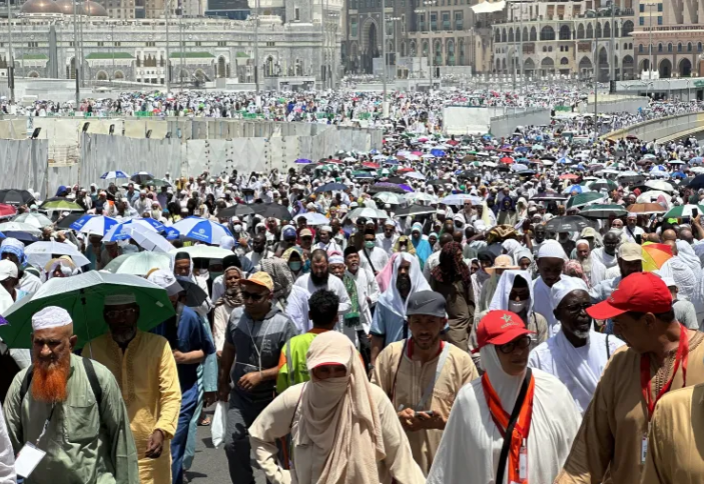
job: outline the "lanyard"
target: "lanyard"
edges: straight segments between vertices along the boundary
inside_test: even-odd
[[[38,446],[41,439],[45,434],[46,433],[53,415],[55,409],[56,403],[52,404],[51,410],[49,415],[43,426],[42,430],[35,443],[36,446]]]
[[[433,392],[435,384],[441,373],[450,350],[448,344],[442,341],[435,374],[433,378],[425,389],[421,396],[421,399],[414,408],[417,411],[429,410],[422,408],[427,402]],[[399,371],[405,355],[408,349],[410,353],[410,348],[409,343],[413,344],[411,339],[405,339],[398,365],[394,374],[394,377],[389,398],[393,404],[395,401],[396,387]],[[409,354],[409,359],[411,359],[411,354]]]
[[[650,371],[650,358],[645,354],[641,356],[641,363],[640,367],[642,392],[645,400],[648,412],[648,422],[652,417],[654,409],[658,401],[671,389],[674,379],[679,367],[682,367],[683,388],[686,386],[686,376],[688,360],[689,344],[687,330],[683,325],[680,325],[680,338],[674,364],[672,376],[662,388],[654,400],[652,398]]]

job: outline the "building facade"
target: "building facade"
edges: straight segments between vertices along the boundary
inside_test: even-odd
[[[244,21],[203,18],[177,18],[169,20],[168,31],[165,19],[110,19],[103,11],[88,15],[83,12],[75,17],[62,12],[53,0],[28,0],[12,22],[13,52],[15,64],[15,76],[72,79],[76,77],[76,66],[82,66],[84,80],[102,81],[121,80],[152,84],[165,84],[169,70],[171,83],[200,84],[225,79],[221,84],[255,82],[255,66],[258,66],[260,87],[277,86],[274,80],[291,77],[308,77],[323,82],[325,72],[339,73],[339,42],[336,36],[324,36],[319,17],[312,15],[312,7],[300,13],[301,21],[286,23],[279,15],[260,15],[258,30],[251,19]],[[6,76],[10,57],[8,19],[0,19],[0,76]],[[312,0],[285,0],[301,9]],[[340,79],[327,77],[331,86]]]

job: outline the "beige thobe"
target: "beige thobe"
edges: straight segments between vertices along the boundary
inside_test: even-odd
[[[555,484],[590,484],[595,483],[640,484],[643,467],[641,460],[642,440],[648,429],[647,410],[640,383],[640,368],[641,354],[623,345],[612,357],[607,365],[584,417],[579,431],[562,471],[555,480]],[[691,386],[704,382],[704,333],[689,331],[690,343],[686,383]],[[654,399],[664,383],[672,376],[674,353],[659,370],[651,363],[651,386]],[[682,371],[678,370],[672,384],[672,391],[683,387]]]
[[[301,414],[300,401],[301,394],[306,382],[290,387],[267,406],[249,429],[252,453],[271,484],[314,484],[318,482],[330,450],[319,447],[306,436],[299,436],[298,431]],[[410,447],[402,427],[390,402],[379,387],[370,384],[371,397],[377,406],[386,458],[377,463],[380,484],[425,484],[425,478],[418,465],[414,462]],[[290,433],[294,442],[301,441],[293,449],[293,469],[289,471],[280,468],[277,462],[278,451],[276,441]]]
[[[440,355],[424,364],[417,360],[408,357],[408,351],[402,356],[404,342],[400,341],[387,346],[378,356],[372,376],[372,382],[380,386],[392,400],[393,409],[399,410],[401,406],[413,408],[420,402],[423,393],[435,376]],[[447,420],[456,396],[462,386],[479,376],[476,368],[469,354],[449,343],[444,343],[449,345],[449,353],[438,379],[435,383],[432,396],[423,410],[432,410]],[[415,460],[425,475],[428,474],[440,443],[443,431],[434,429],[413,431],[406,431]]]

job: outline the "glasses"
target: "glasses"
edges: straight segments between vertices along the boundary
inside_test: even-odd
[[[587,302],[585,303],[577,304],[566,306],[565,305],[565,309],[569,312],[577,314],[581,312],[583,310],[585,311],[592,306],[592,302]]]
[[[504,354],[509,354],[513,352],[516,348],[523,349],[528,348],[532,341],[530,337],[526,335],[526,336],[521,337],[510,342],[506,344],[498,346],[499,350]]]
[[[136,308],[127,308],[119,310],[109,310],[105,312],[106,319],[117,319],[121,317],[130,317],[136,314],[137,310]]]
[[[308,236],[304,237],[302,237],[301,240],[304,241],[312,241],[312,237]]]
[[[241,293],[243,301],[250,300],[256,302],[261,301],[265,296],[261,294],[256,294],[248,292],[242,291]]]

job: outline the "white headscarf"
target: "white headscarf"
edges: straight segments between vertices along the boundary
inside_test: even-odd
[[[532,279],[528,271],[516,270],[505,270],[502,274],[497,284],[496,290],[489,305],[489,310],[509,310],[509,297],[516,277],[520,276],[525,279],[529,289],[530,295],[527,309],[529,315],[533,313],[533,288]]]
[[[388,287],[381,295],[378,302],[382,304],[397,314],[405,319],[408,298],[404,301],[396,287],[396,282],[399,268],[403,260],[410,263],[409,273],[411,284],[411,289],[409,295],[419,291],[430,290],[430,286],[422,273],[417,256],[404,252],[399,252],[393,262],[393,272]]]

